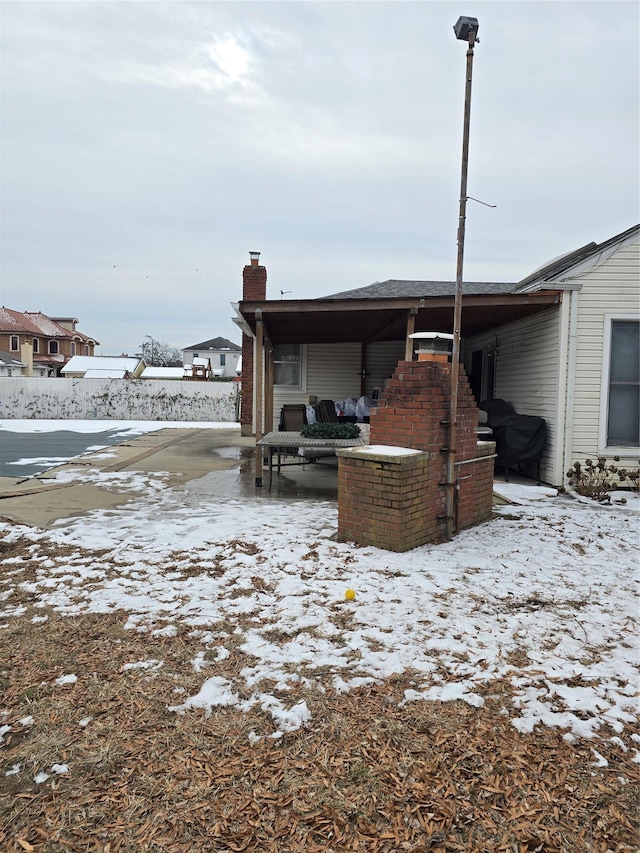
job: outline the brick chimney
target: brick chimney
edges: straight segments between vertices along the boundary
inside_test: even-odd
[[[245,266],[243,270],[243,290],[242,301],[264,301],[266,297],[267,272],[265,267],[259,264],[260,252],[250,252],[250,265]]]
[[[242,342],[241,407],[240,422],[242,435],[253,435],[253,373],[254,369],[253,354],[253,337],[243,334]],[[265,267],[259,264],[260,252],[251,251],[250,256],[250,264],[243,268],[243,281],[242,302],[266,301],[266,294],[267,272]]]

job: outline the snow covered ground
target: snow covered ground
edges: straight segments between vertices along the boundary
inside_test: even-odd
[[[34,593],[40,607],[67,614],[120,612],[130,630],[172,635],[179,625],[189,625],[203,648],[190,665],[203,676],[198,694],[167,696],[167,706],[177,713],[223,704],[243,708],[258,704],[274,718],[274,737],[303,725],[311,713],[304,702],[289,704],[282,698],[288,687],[302,679],[321,690],[324,679],[343,691],[402,672],[411,672],[414,686],[405,692],[404,702],[459,699],[481,707],[494,681],[506,678],[513,690],[505,711],[518,731],[529,732],[538,724],[566,729],[565,738],[607,736],[640,759],[640,740],[628,730],[637,717],[638,675],[638,543],[640,500],[626,493],[628,503],[604,507],[538,488],[498,484],[515,503],[497,508],[494,520],[458,535],[453,541],[400,554],[333,541],[338,511],[335,502],[254,498],[214,500],[186,487],[168,488],[162,474],[104,473],[85,468],[67,470],[59,477],[108,481],[123,489],[144,490],[145,496],[117,509],[99,510],[64,521],[48,532],[0,522],[0,542],[25,537],[33,543],[28,557],[40,563],[34,580],[21,578],[23,558],[0,560],[0,626],[26,612],[11,599],[19,587]],[[227,657],[231,639],[249,661],[234,681],[217,674],[215,661]],[[46,548],[51,541],[77,547],[71,556],[51,557]],[[148,676],[162,661],[130,661]],[[34,616],[34,629],[46,631],[46,617]],[[356,591],[354,601],[344,600],[348,587]],[[219,631],[221,621],[234,627]]]

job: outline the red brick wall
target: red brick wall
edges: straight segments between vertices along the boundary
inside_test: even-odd
[[[253,418],[253,338],[243,334],[242,344],[241,405],[240,421],[243,434],[251,434]],[[255,263],[243,267],[243,286],[242,301],[266,301],[267,272],[265,267]]]
[[[338,486],[338,538],[342,541],[353,541],[398,552],[404,552],[437,538],[438,528],[434,518],[433,524],[425,523],[424,496],[427,486],[430,464],[429,453],[395,456],[365,451],[342,450],[337,452],[339,457]],[[366,500],[366,511],[362,510]]]
[[[371,416],[370,444],[410,448],[428,452],[431,462],[418,473],[418,486],[406,467],[395,469],[391,465],[383,472],[372,473],[362,459],[340,454],[339,483],[339,537],[394,550],[403,550],[443,538],[445,533],[447,448],[449,436],[450,365],[426,361],[400,362]],[[458,421],[456,439],[456,463],[483,457],[482,461],[456,465],[457,491],[457,528],[462,529],[489,519],[492,509],[493,487],[494,444],[484,442],[479,445],[475,431],[478,421],[478,410],[466,376],[461,371],[458,389]],[[395,506],[403,507],[396,513]],[[417,459],[407,455],[406,460]]]

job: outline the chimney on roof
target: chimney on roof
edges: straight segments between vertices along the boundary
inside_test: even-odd
[[[31,343],[23,343],[20,347],[20,360],[27,366],[26,375],[31,377],[33,374],[33,347]]]
[[[252,337],[243,332],[242,343],[241,406],[240,413],[241,435],[246,436],[253,434],[253,409],[254,341]],[[266,268],[259,264],[259,252],[250,252],[250,265],[245,266],[243,270],[243,280],[242,301],[261,302],[266,300],[266,291],[267,275]]]
[[[252,251],[250,254],[250,265],[244,267],[243,272],[243,290],[242,299],[245,301],[264,301],[266,298],[266,292],[267,272],[264,266],[259,265],[259,252]]]

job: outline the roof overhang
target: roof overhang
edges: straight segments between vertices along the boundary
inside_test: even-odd
[[[407,317],[415,315],[414,332],[433,331],[451,332],[453,326],[454,296],[440,297],[375,299],[243,301],[238,304],[238,313],[243,326],[255,334],[257,317],[261,317],[266,335],[275,344],[395,341],[406,339]],[[544,291],[536,293],[465,295],[462,301],[462,336],[471,336],[547,310],[561,302],[562,294],[557,291]]]

